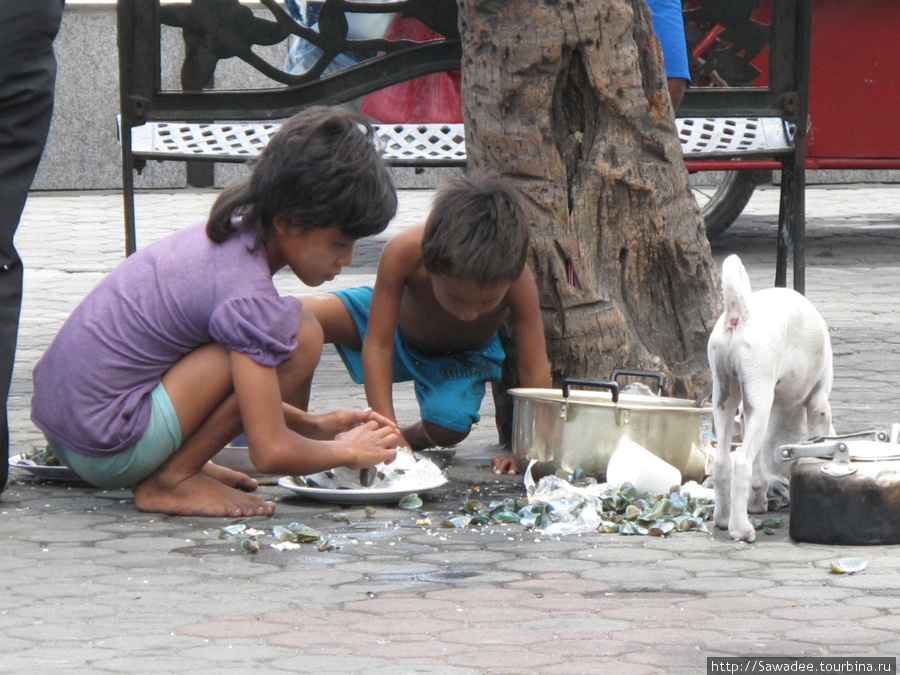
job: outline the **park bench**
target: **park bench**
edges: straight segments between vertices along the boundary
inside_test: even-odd
[[[189,3],[162,3],[157,0],[118,0],[121,106],[119,125],[122,153],[126,254],[135,251],[134,176],[149,160],[243,162],[259,154],[283,119],[312,104],[340,104],[403,81],[460,67],[461,55],[456,0],[407,0],[370,4],[340,0],[325,0],[319,16],[337,17],[319,34],[293,20],[279,0],[263,0],[257,13],[237,0],[193,0]],[[723,43],[705,63],[704,77],[719,77],[718,70],[749,64],[750,56],[768,51],[768,82],[765,86],[691,87],[678,111],[676,126],[686,164],[691,171],[771,168],[773,159],[782,170],[775,285],[786,286],[789,253],[793,251],[793,284],[798,291],[804,292],[805,148],[811,0],[772,0],[770,25],[749,19],[757,0],[694,0],[684,17],[707,31],[702,52]],[[386,161],[395,167],[465,166],[465,138],[462,124],[376,124]],[[354,40],[347,37],[345,13],[377,14],[387,12],[415,18],[445,37],[420,43],[379,39]],[[292,75],[258,56],[253,46],[280,44],[294,34],[323,49],[319,62],[306,74]],[[238,57],[260,72],[274,86],[254,89],[217,89],[211,85],[218,60]],[[161,54],[164,32],[181,28],[185,47],[179,85],[164,85]],[[365,50],[371,56],[339,72],[322,73],[335,54]]]

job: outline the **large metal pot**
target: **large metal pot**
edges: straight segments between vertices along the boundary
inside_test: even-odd
[[[620,393],[618,384],[614,381],[565,380],[561,390],[517,388],[507,390],[514,400],[512,446],[517,468],[522,472],[531,460],[537,460],[531,471],[536,479],[561,469],[570,473],[579,468],[603,482],[610,457],[622,439],[630,439],[679,469],[685,479],[701,480],[707,475],[708,459],[702,448],[711,440],[712,408],[686,399]],[[603,391],[571,390],[572,385],[596,387]]]

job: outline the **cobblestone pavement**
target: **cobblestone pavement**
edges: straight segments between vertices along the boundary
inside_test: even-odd
[[[243,554],[235,542],[218,538],[225,519],[169,517],[136,512],[128,492],[103,492],[77,483],[42,481],[17,468],[0,504],[0,536],[7,552],[0,560],[0,672],[222,672],[526,674],[705,672],[707,656],[896,656],[900,651],[900,559],[897,546],[845,547],[793,543],[784,528],[749,545],[730,541],[726,534],[680,533],[663,538],[604,534],[546,537],[513,525],[447,530],[437,525],[470,494],[482,500],[524,494],[518,479],[490,475],[488,458],[498,451],[489,402],[481,425],[448,465],[449,484],[427,495],[419,513],[383,504],[368,514],[362,505],[339,506],[307,501],[271,483],[260,491],[278,502],[275,517],[247,523],[270,533],[273,525],[303,522],[323,532],[337,549],[275,550],[269,533],[257,555]],[[839,432],[886,426],[899,418],[895,384],[899,364],[897,299],[900,295],[900,186],[832,186],[808,190],[808,294],[829,323],[835,352],[834,421]],[[122,256],[121,196],[107,193],[34,193],[28,203],[18,241],[26,266],[26,292],[12,400],[13,454],[41,441],[28,419],[31,368],[70,309]],[[761,190],[737,224],[713,245],[716,260],[740,252],[756,289],[773,282],[777,191]],[[185,191],[138,195],[139,246],[204,216],[214,194]],[[423,218],[431,192],[403,192],[400,215],[386,235],[360,246],[355,267],[333,283],[348,286],[371,279],[380,246],[391,232]],[[362,404],[365,399],[328,348],[314,388],[314,405],[321,409]],[[868,568],[850,576],[830,573],[831,560],[854,556],[868,558]],[[400,417],[417,412],[410,391],[401,392]],[[277,281],[286,293],[308,291],[281,274]],[[416,524],[426,514],[434,525]]]

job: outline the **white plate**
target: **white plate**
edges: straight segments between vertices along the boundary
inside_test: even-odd
[[[70,481],[75,481],[84,482],[73,470],[66,466],[61,465],[57,466],[50,466],[37,464],[27,458],[23,455],[16,455],[9,458],[9,466],[23,469],[38,477],[49,480]]]
[[[287,476],[278,479],[278,485],[296,493],[317,501],[345,504],[363,504],[397,502],[408,494],[421,493],[439,487],[448,481],[444,477],[429,484],[421,484],[414,487],[380,489],[376,488],[344,489],[329,489],[306,486],[298,484],[293,477]]]

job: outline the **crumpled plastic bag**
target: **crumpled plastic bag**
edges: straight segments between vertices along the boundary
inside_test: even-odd
[[[523,477],[529,503],[547,504],[552,523],[536,530],[546,535],[556,535],[575,534],[595,532],[602,522],[602,499],[613,494],[616,488],[606,483],[592,483],[582,486],[574,485],[556,475],[548,475],[535,482],[531,470],[536,460],[532,460],[528,465]]]

